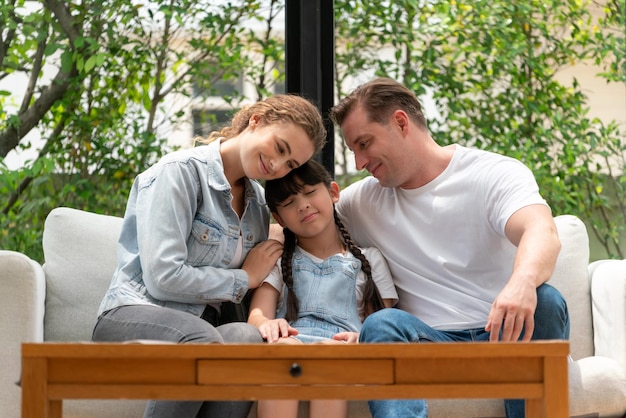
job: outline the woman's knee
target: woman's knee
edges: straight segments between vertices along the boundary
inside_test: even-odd
[[[222,337],[215,327],[200,318],[188,313],[179,311],[173,309],[153,306],[132,305],[119,307],[103,315],[99,319],[92,338],[97,341],[109,341],[148,340],[165,341],[178,343],[197,342],[224,342]]]
[[[234,322],[226,324],[217,327],[217,331],[222,335],[224,342],[239,343],[262,343],[263,339],[257,328],[245,322]]]

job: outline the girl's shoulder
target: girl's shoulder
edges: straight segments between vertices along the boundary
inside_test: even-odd
[[[374,247],[367,247],[361,249],[362,253],[368,261],[371,267],[372,275],[376,281],[377,277],[390,278],[391,274],[388,265],[384,256],[378,248]]]
[[[376,247],[363,247],[365,248],[360,248],[361,251],[371,264],[372,262],[380,260],[384,260],[384,258],[382,254],[378,248]]]

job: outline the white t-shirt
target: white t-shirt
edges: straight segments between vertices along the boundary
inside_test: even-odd
[[[379,250],[375,248],[362,248],[361,251],[370,264],[371,270],[372,278],[382,298],[391,300],[394,305],[398,301],[398,296],[387,263]],[[282,305],[284,284],[280,257],[270,274],[264,281],[279,291],[280,295],[278,300],[277,313]],[[366,281],[365,275],[361,269],[356,276],[356,298],[357,306],[361,306],[363,295],[363,291]],[[303,253],[316,263],[322,263],[323,260],[307,252],[300,248]],[[346,252],[341,256],[348,257],[353,257],[352,253]]]
[[[413,314],[435,329],[460,330],[484,327],[493,301],[508,281],[512,272],[516,248],[505,236],[505,225],[512,214],[525,206],[546,203],[539,193],[537,184],[530,170],[519,161],[493,153],[457,146],[449,166],[436,178],[418,189],[383,188],[374,177],[368,177],[344,189],[336,208],[357,245],[377,247],[382,253],[390,268],[399,296],[398,307]]]

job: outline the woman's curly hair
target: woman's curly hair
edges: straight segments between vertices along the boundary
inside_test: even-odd
[[[208,138],[197,141],[204,143],[211,142],[218,138],[231,138],[241,133],[248,127],[250,119],[254,114],[260,116],[261,124],[266,125],[286,123],[292,123],[302,128],[313,143],[316,152],[322,149],[326,141],[326,129],[320,113],[316,106],[308,100],[295,94],[278,94],[244,107],[233,116],[230,125],[211,133]]]

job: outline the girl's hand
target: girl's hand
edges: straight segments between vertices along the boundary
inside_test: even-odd
[[[289,325],[287,321],[283,318],[279,318],[266,321],[259,326],[258,329],[262,336],[268,343],[272,343],[276,342],[281,338],[283,338],[298,334],[298,330]]]
[[[283,251],[283,245],[279,241],[273,240],[268,240],[259,243],[251,249],[243,263],[242,268],[248,274],[249,282],[249,288],[253,289],[258,287],[262,282],[270,273]]]
[[[355,332],[342,332],[338,333],[333,336],[333,340],[340,341],[347,343],[358,343],[359,339],[359,333]]]

